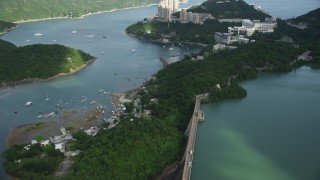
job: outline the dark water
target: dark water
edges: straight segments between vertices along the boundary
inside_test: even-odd
[[[198,128],[194,162],[192,172],[192,179],[213,180],[211,179],[229,180],[315,180],[320,178],[320,144],[319,140],[320,132],[320,114],[319,110],[320,102],[320,73],[319,69],[315,69],[305,66],[290,73],[284,74],[261,73],[256,80],[244,82],[240,84],[248,91],[248,96],[244,99],[206,105],[202,105],[202,109],[205,113],[206,118],[204,122],[199,124]]]

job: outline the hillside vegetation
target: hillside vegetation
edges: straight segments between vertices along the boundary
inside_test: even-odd
[[[122,8],[139,6],[144,5],[148,5],[154,3],[158,3],[158,0],[99,0],[101,1],[93,0],[31,0],[1,0],[0,5],[0,20],[5,21],[13,22],[22,20],[26,20],[44,18],[63,17],[67,16],[74,17],[78,17],[82,15],[94,12],[103,11]]]
[[[161,34],[166,34],[175,33],[172,35],[170,40],[175,41],[187,41],[200,43],[209,44],[214,42],[214,32],[227,32],[229,26],[240,25],[236,23],[226,23],[228,22],[221,23],[216,20],[209,20],[211,21],[206,21],[203,25],[199,25],[191,23],[187,23],[185,24],[177,22],[175,23],[171,23],[168,27],[168,23],[160,22],[152,21],[154,22],[139,22],[128,27],[126,30],[129,34],[132,34],[149,39],[161,39]]]
[[[209,13],[216,18],[221,19],[238,18],[256,20],[264,20],[266,16],[267,17],[271,17],[270,16],[262,12],[257,10],[242,0],[229,0],[229,2],[222,1],[225,3],[216,3],[222,0],[208,0],[200,5],[191,8],[187,11],[198,13]]]
[[[19,81],[29,78],[37,78],[46,79],[59,74],[60,73],[68,73],[73,71],[77,69],[81,66],[85,64],[88,60],[93,59],[93,57],[83,52],[84,51],[77,50],[60,45],[44,45],[38,44],[34,45],[30,45],[22,47],[17,47],[10,43],[0,40],[0,80],[1,83],[5,83]]]
[[[15,23],[6,22],[2,21],[0,21],[0,35],[2,32],[6,32],[8,30],[13,28],[17,26]]]

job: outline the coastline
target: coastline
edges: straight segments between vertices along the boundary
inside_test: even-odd
[[[126,31],[125,30],[126,34],[128,34],[130,36],[136,37],[140,39],[150,41],[152,42],[163,43],[161,40],[157,39],[147,39],[141,36],[136,35],[129,33]],[[209,44],[198,43],[194,42],[182,41],[174,41],[171,43],[180,43],[187,44],[196,45],[200,46],[205,47],[209,46]]]
[[[0,32],[0,36],[9,32],[19,27],[19,26],[17,23],[15,26],[8,29],[2,32]]]
[[[20,81],[10,82],[5,85],[0,84],[0,91],[4,89],[11,88],[18,85],[34,82],[45,82],[61,77],[77,73],[78,72],[90,64],[94,62],[97,58],[95,57],[89,60],[84,64],[80,66],[76,69],[68,73],[60,73],[56,75],[45,79],[37,78],[28,78]]]
[[[12,23],[15,23],[19,24],[22,23],[33,22],[49,20],[67,19],[79,19],[83,18],[87,16],[99,14],[104,13],[114,12],[117,11],[133,9],[138,8],[148,7],[153,6],[158,4],[148,4],[150,5],[138,6],[131,7],[116,9],[107,10],[103,11],[99,11],[82,15],[78,17],[74,17],[74,18],[67,16],[57,17],[41,18],[37,19],[23,20],[19,20]]]

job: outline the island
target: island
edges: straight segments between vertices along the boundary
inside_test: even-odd
[[[319,63],[319,23],[320,8],[305,15],[296,18],[287,20],[273,19],[267,15],[262,19],[273,26],[269,29],[259,29],[261,20],[254,18],[259,18],[262,11],[257,10],[257,16],[252,15],[253,19],[247,16],[240,18],[249,18],[244,21],[230,22],[220,22],[218,18],[208,19],[202,23],[196,19],[187,19],[185,24],[180,24],[167,17],[156,17],[168,22],[156,22],[147,19],[126,29],[130,33],[151,40],[159,39],[162,43],[175,43],[181,40],[176,38],[178,33],[174,34],[171,30],[172,26],[189,26],[193,28],[188,30],[194,33],[190,37],[186,36],[187,43],[205,43],[206,45],[200,53],[187,56],[182,60],[167,66],[154,75],[139,88],[124,95],[119,95],[114,102],[115,107],[112,118],[100,126],[100,130],[93,136],[82,130],[75,132],[72,136],[77,140],[67,145],[68,152],[81,152],[71,158],[73,162],[66,174],[57,177],[68,179],[90,178],[105,179],[150,179],[163,178],[172,179],[178,177],[181,172],[179,165],[184,155],[187,138],[184,134],[193,113],[196,95],[203,94],[203,103],[212,103],[229,99],[242,98],[247,95],[246,90],[239,86],[238,81],[254,79],[259,71],[287,72],[306,63]],[[40,149],[38,144],[30,145],[31,151],[23,149],[24,146],[13,146],[4,153],[6,172],[13,176],[20,177],[41,178],[45,177],[56,178],[60,159],[46,169],[42,168],[43,164],[40,157],[50,158],[50,151],[45,151],[45,146]],[[207,2],[190,9],[210,9],[212,4],[235,3],[244,2],[239,0],[230,0],[226,1],[208,0]],[[223,25],[219,34],[213,31],[204,32],[207,23],[232,23]],[[209,34],[205,39],[191,41],[194,35]],[[236,14],[246,14],[240,8],[232,11]],[[229,10],[220,16],[229,18]],[[218,42],[225,37],[231,41]],[[66,151],[64,159],[71,159]],[[167,9],[160,4],[159,9]],[[55,152],[57,157],[61,157],[59,152]],[[191,11],[190,16],[195,17]],[[277,28],[274,26],[276,20]],[[302,26],[306,28],[296,28]]]
[[[0,39],[0,80],[1,86],[4,86],[14,84],[21,82],[48,80],[61,76],[77,72],[88,64],[94,61],[96,59],[88,54],[87,54],[80,50],[77,50],[60,45],[45,45],[41,44],[29,45],[21,47],[17,47],[13,44]]]

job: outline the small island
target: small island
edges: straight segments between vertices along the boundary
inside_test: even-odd
[[[95,60],[95,58],[88,54],[87,54],[80,50],[76,50],[71,48],[60,45],[46,45],[38,44],[25,46],[21,47],[17,47],[13,44],[2,40],[0,40],[0,82],[2,87],[9,84],[14,84],[18,82],[49,80],[57,77],[77,72],[85,66]]]

